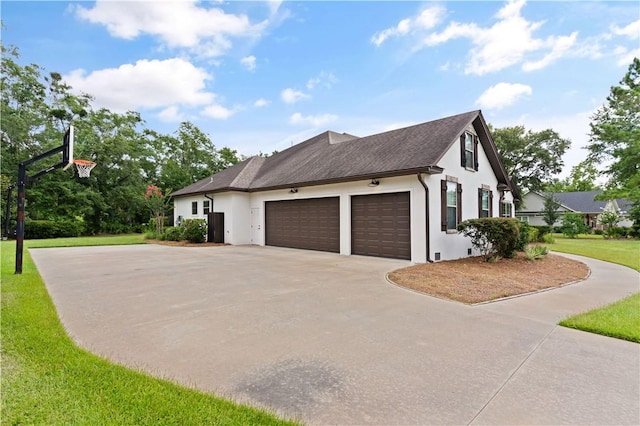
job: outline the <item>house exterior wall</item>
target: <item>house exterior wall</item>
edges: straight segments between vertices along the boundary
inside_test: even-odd
[[[265,203],[271,201],[329,197],[340,197],[340,254],[351,255],[351,196],[364,195],[401,192],[410,192],[410,202],[411,262],[421,263],[436,259],[437,252],[440,260],[451,260],[468,256],[468,250],[472,249],[471,240],[454,231],[441,231],[441,180],[454,177],[462,187],[462,221],[478,217],[478,189],[484,186],[493,192],[492,209],[494,218],[501,215],[500,193],[497,189],[498,181],[481,146],[478,147],[478,171],[461,167],[460,141],[455,141],[437,165],[444,169],[442,174],[422,175],[429,189],[429,229],[430,253],[427,257],[426,242],[426,205],[425,190],[415,174],[404,176],[380,178],[378,186],[369,187],[370,179],[325,185],[300,187],[296,193],[291,193],[289,188],[248,193],[244,192],[229,192],[210,194],[214,199],[212,211],[225,213],[225,242],[236,245],[245,244],[265,245]],[[204,218],[201,203],[207,199],[203,196],[186,196],[175,198],[175,218]],[[191,205],[192,201],[198,201],[198,215],[191,215]],[[512,204],[513,200],[511,193],[506,192],[504,201]],[[472,250],[473,255],[480,254]]]
[[[497,188],[498,181],[481,146],[478,150],[478,160],[479,166],[477,171],[465,168],[461,166],[460,144],[456,141],[437,164],[444,169],[442,174],[428,176],[425,180],[429,186],[430,194],[430,212],[431,224],[430,228],[431,240],[431,260],[436,260],[436,253],[440,253],[440,260],[451,260],[468,256],[468,249],[472,249],[472,254],[477,255],[481,254],[473,250],[470,239],[459,234],[441,231],[441,206],[440,181],[450,177],[455,178],[462,186],[462,221],[478,217],[478,189],[486,184],[493,193],[493,217],[500,216],[500,194]],[[510,192],[505,195],[505,201],[512,203],[513,199]],[[475,133],[475,129],[469,128],[470,132]]]

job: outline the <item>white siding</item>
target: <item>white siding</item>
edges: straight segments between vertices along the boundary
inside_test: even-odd
[[[370,180],[305,187],[299,187],[297,193],[291,193],[289,188],[277,190],[250,193],[236,192],[229,192],[214,194],[213,212],[225,212],[225,242],[232,244],[252,244],[251,211],[259,213],[260,229],[254,232],[254,244],[265,245],[264,209],[267,201],[328,197],[340,197],[340,254],[351,255],[351,196],[373,194],[400,192],[409,192],[411,207],[411,247],[412,261],[416,263],[427,262],[426,243],[425,190],[415,175],[379,179],[380,185],[373,187],[368,186]],[[500,193],[497,189],[498,183],[480,143],[478,149],[479,171],[465,169],[460,163],[460,143],[456,140],[438,164],[445,169],[443,173],[438,175],[422,175],[429,188],[430,239],[430,259],[434,261],[436,252],[440,253],[440,260],[450,260],[468,256],[468,249],[472,248],[470,240],[462,235],[441,231],[441,204],[440,181],[448,176],[456,177],[462,186],[462,220],[478,218],[478,189],[487,184],[493,193],[493,216],[500,216]],[[175,216],[181,215],[185,218],[195,217],[191,214],[191,202],[195,200],[199,201],[199,212],[201,213],[204,196],[196,197],[180,197],[175,200]],[[505,201],[512,202],[512,194],[506,193]]]

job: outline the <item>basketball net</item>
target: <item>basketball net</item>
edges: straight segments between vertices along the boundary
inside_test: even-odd
[[[90,175],[91,170],[95,167],[97,163],[87,160],[75,160],[73,161],[76,166],[78,175],[81,178],[88,178]]]

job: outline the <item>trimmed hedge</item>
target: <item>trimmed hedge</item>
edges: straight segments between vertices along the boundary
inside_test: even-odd
[[[69,237],[79,237],[84,231],[85,227],[83,222],[75,220],[62,220],[58,221],[46,220],[25,220],[25,239],[43,239]]]
[[[519,241],[520,233],[520,222],[512,218],[481,218],[464,221],[458,227],[458,231],[464,235],[471,238],[473,246],[480,251],[486,261],[494,261],[500,258],[511,258],[515,256]]]

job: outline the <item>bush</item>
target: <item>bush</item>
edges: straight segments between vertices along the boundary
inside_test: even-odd
[[[207,230],[207,221],[204,219],[185,219],[182,225],[184,238],[188,241],[194,243],[201,243],[205,242],[206,238]]]
[[[538,229],[524,222],[519,222],[519,235],[516,246],[516,251],[524,251],[527,246],[530,242],[536,242],[538,237]]]
[[[604,233],[604,231],[600,229],[594,229],[593,231],[594,235],[603,235]]]
[[[640,223],[634,223],[631,228],[630,228],[628,233],[629,237],[636,238],[636,239],[640,238]]]
[[[77,220],[61,220],[57,221],[49,220],[25,220],[25,239],[42,239],[68,237],[77,237],[83,234],[84,228],[84,222]]]
[[[626,238],[629,232],[629,228],[621,227],[612,227],[606,230],[605,238],[622,238],[622,239]]]
[[[544,225],[540,226],[531,226],[531,228],[533,228],[537,230],[537,234],[536,239],[532,239],[531,242],[535,241],[540,242],[544,242],[544,236],[551,233],[552,229],[551,227]]]
[[[481,253],[487,262],[501,258],[511,258],[515,256],[518,242],[520,225],[518,220],[510,218],[481,218],[479,219],[472,219],[461,223],[458,227],[458,231],[464,235],[471,238],[472,245]]]
[[[539,246],[530,246],[525,248],[525,252],[527,259],[532,261],[535,260],[544,258],[547,254],[548,254],[549,250],[546,246],[537,245]]]
[[[547,244],[554,244],[555,242],[555,237],[551,234],[545,234],[544,236],[543,234],[542,242],[546,243]]]
[[[164,229],[164,231],[161,239],[171,241],[180,241],[184,239],[185,239],[184,234],[184,229],[181,227],[169,227]]]
[[[564,235],[570,238],[576,238],[580,234],[587,233],[589,230],[588,226],[585,224],[582,215],[575,213],[564,213],[562,220],[562,225],[561,230]]]

